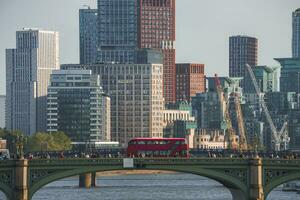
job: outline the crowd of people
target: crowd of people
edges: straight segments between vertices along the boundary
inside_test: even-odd
[[[37,152],[27,153],[24,157],[30,160],[35,159],[49,159],[53,158],[57,159],[72,158],[86,158],[84,159],[93,158],[122,158],[127,157],[126,153],[126,149],[117,149],[119,150],[105,149],[107,150],[91,151],[71,151],[49,152]],[[244,159],[257,157],[268,159],[300,159],[300,154],[297,152],[283,151],[285,152],[253,152],[247,151],[249,152],[229,151],[212,151],[208,150],[199,152],[200,151],[195,151],[191,150],[189,153],[190,158],[204,157],[215,158],[240,158]]]

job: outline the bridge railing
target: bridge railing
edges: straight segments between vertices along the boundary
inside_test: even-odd
[[[263,159],[262,161],[264,166],[272,165],[281,166],[288,166],[286,165],[290,166],[294,165],[299,167],[300,165],[300,159]]]

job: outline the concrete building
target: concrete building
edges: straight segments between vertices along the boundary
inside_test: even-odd
[[[175,104],[170,104],[166,105],[165,110],[162,112],[164,113],[163,120],[163,136],[167,138],[186,138],[190,148],[193,148],[193,142],[194,132],[197,127],[197,123],[196,122],[195,117],[192,116],[192,105],[187,102],[178,102]]]
[[[229,39],[229,76],[232,77],[243,77],[244,79],[246,69],[245,66],[246,63],[250,65],[251,66],[256,66],[257,64],[258,41],[256,38],[247,36],[243,36],[237,35],[239,36],[231,36]],[[244,85],[244,81],[241,82],[241,87],[245,86]]]
[[[257,81],[259,87],[261,92],[274,92],[279,91],[279,82],[278,71],[279,67],[258,66],[257,66],[252,67],[252,68]],[[245,73],[244,82],[245,84],[244,89],[244,93],[256,93],[252,80],[248,72]]]
[[[149,48],[158,50],[162,50],[164,60],[163,63],[163,77],[163,91],[166,104],[167,103],[175,103],[175,37],[175,0],[162,0],[164,1],[150,0],[145,1],[141,0],[137,0],[138,8],[138,46],[140,49],[145,48]]]
[[[293,92],[300,93],[300,57],[296,58],[275,58],[275,60],[279,62],[281,66],[280,86],[280,91],[283,92]]]
[[[6,128],[9,130],[19,130],[25,134],[29,135],[39,131],[46,131],[46,111],[47,103],[46,99],[47,93],[47,88],[52,70],[59,68],[59,51],[58,32],[40,30],[38,29],[25,29],[16,32],[16,49],[7,49],[6,52],[6,115]]]
[[[0,128],[4,128],[5,126],[5,102],[6,96],[4,95],[0,95]]]
[[[61,69],[91,69],[94,74],[99,74],[101,79],[101,84],[103,87],[105,93],[111,97],[111,118],[112,128],[111,132],[113,141],[118,141],[124,146],[126,146],[129,140],[136,137],[163,137],[163,117],[164,101],[162,93],[163,65],[159,64],[108,64],[86,65],[69,64],[71,65],[61,65]]]
[[[136,52],[138,45],[138,38],[137,27],[138,23],[137,0],[98,0],[98,49],[98,59],[99,63],[134,63],[136,58]]]
[[[97,56],[98,34],[98,30],[97,26],[98,26],[97,20],[98,18],[97,13],[97,9],[93,9],[87,8],[89,9],[80,9],[79,12],[79,33],[80,41],[79,45],[80,51],[80,64],[93,64],[97,62]]]
[[[300,58],[300,8],[299,8],[295,10],[292,15],[292,57],[295,58]]]
[[[98,142],[110,141],[110,119],[106,118],[110,116],[110,105],[109,98],[103,94],[103,90],[100,84],[100,77],[97,75],[92,75],[91,70],[54,70],[51,76],[51,82],[48,88],[47,107],[47,131],[50,132],[63,131],[71,138],[72,144],[78,148],[83,149],[87,147],[97,147]]]
[[[197,93],[200,93],[205,92],[205,85],[204,64],[181,63],[180,63],[176,64],[176,102],[179,101],[186,101],[190,102],[192,96],[196,96]]]

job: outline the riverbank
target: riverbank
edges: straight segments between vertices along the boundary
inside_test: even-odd
[[[110,176],[127,175],[137,175],[135,174],[143,175],[152,174],[156,175],[163,174],[174,174],[179,172],[170,171],[156,170],[117,170],[115,171],[111,171],[97,172],[97,176]]]

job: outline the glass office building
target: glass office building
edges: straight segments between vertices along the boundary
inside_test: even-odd
[[[111,125],[105,123],[110,122],[110,118],[108,121],[103,121],[103,115],[111,111],[104,107],[109,104],[104,101],[108,98],[104,94],[101,86],[100,85],[100,79],[98,75],[92,75],[91,70],[55,70],[51,76],[51,83],[48,88],[47,107],[47,131],[50,132],[63,131],[70,137],[73,145],[94,145],[101,141],[107,141],[107,135],[111,135],[103,130],[111,130],[106,127]]]
[[[137,43],[138,39],[137,32],[137,0],[98,0],[98,44],[99,48],[98,53],[98,62],[103,63],[134,63],[136,58]]]
[[[93,9],[87,8],[89,9],[80,9],[79,12],[79,25],[80,45],[80,63],[83,64],[92,64],[96,63],[97,59],[97,46],[98,40],[97,19],[97,9]]]

